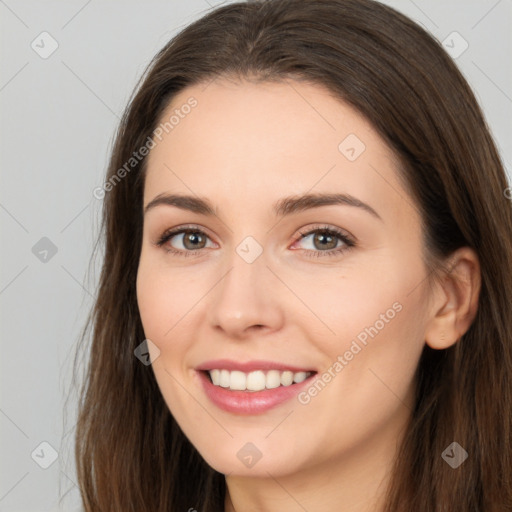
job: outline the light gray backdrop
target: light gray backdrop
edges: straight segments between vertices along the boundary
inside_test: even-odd
[[[33,512],[80,509],[72,453],[75,400],[64,403],[69,390],[73,350],[87,314],[98,275],[96,271],[88,281],[85,277],[98,227],[101,204],[91,192],[102,183],[113,133],[132,89],[152,56],[180,29],[222,2],[210,0],[123,1],[79,0],[58,1],[0,0],[1,47],[0,104],[1,186],[0,190],[1,256],[0,285],[1,328],[0,423],[0,512]],[[411,16],[446,45],[479,97],[508,170],[512,161],[511,127],[512,107],[512,0],[390,0],[385,2]],[[59,496],[67,492],[66,498],[59,505]]]

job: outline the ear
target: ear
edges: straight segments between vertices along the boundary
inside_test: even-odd
[[[448,265],[449,270],[436,282],[430,317],[427,323],[425,335],[425,341],[432,349],[444,349],[456,343],[469,328],[476,315],[478,307],[478,300],[481,284],[481,277],[479,260],[475,251],[468,247],[463,247],[454,252],[449,258]]]

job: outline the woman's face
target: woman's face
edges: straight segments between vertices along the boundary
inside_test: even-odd
[[[322,87],[298,82],[257,84],[221,80],[184,89],[167,109],[162,123],[174,114],[172,129],[161,130],[149,155],[144,195],[144,230],[137,284],[138,303],[146,337],[151,341],[152,367],[166,404],[188,438],[212,467],[224,474],[277,477],[328,464],[356,463],[371,458],[377,464],[388,459],[412,406],[413,377],[424,343],[428,300],[419,216],[415,204],[399,182],[394,155],[370,124],[348,106],[330,96]]]

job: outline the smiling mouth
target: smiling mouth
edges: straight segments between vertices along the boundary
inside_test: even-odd
[[[224,369],[202,370],[213,385],[219,387],[233,391],[241,391],[254,392],[275,389],[281,387],[289,387],[302,382],[317,372],[307,371],[294,372],[287,370],[282,371],[278,370],[271,370],[265,371],[259,370],[248,372],[244,372],[236,370],[231,371]]]

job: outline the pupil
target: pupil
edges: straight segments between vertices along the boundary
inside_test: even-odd
[[[199,245],[195,242],[200,242],[201,235],[198,233],[188,233],[185,239],[185,245],[187,245],[187,242],[190,242],[192,246],[193,249],[197,248],[197,245]]]
[[[323,248],[326,248],[326,244],[324,242],[328,244],[333,242],[334,240],[334,244],[335,246],[335,242],[334,237],[326,233],[320,233],[315,237],[317,241],[320,240],[320,245],[322,246],[323,244]],[[328,247],[331,248],[335,248],[333,247]]]

